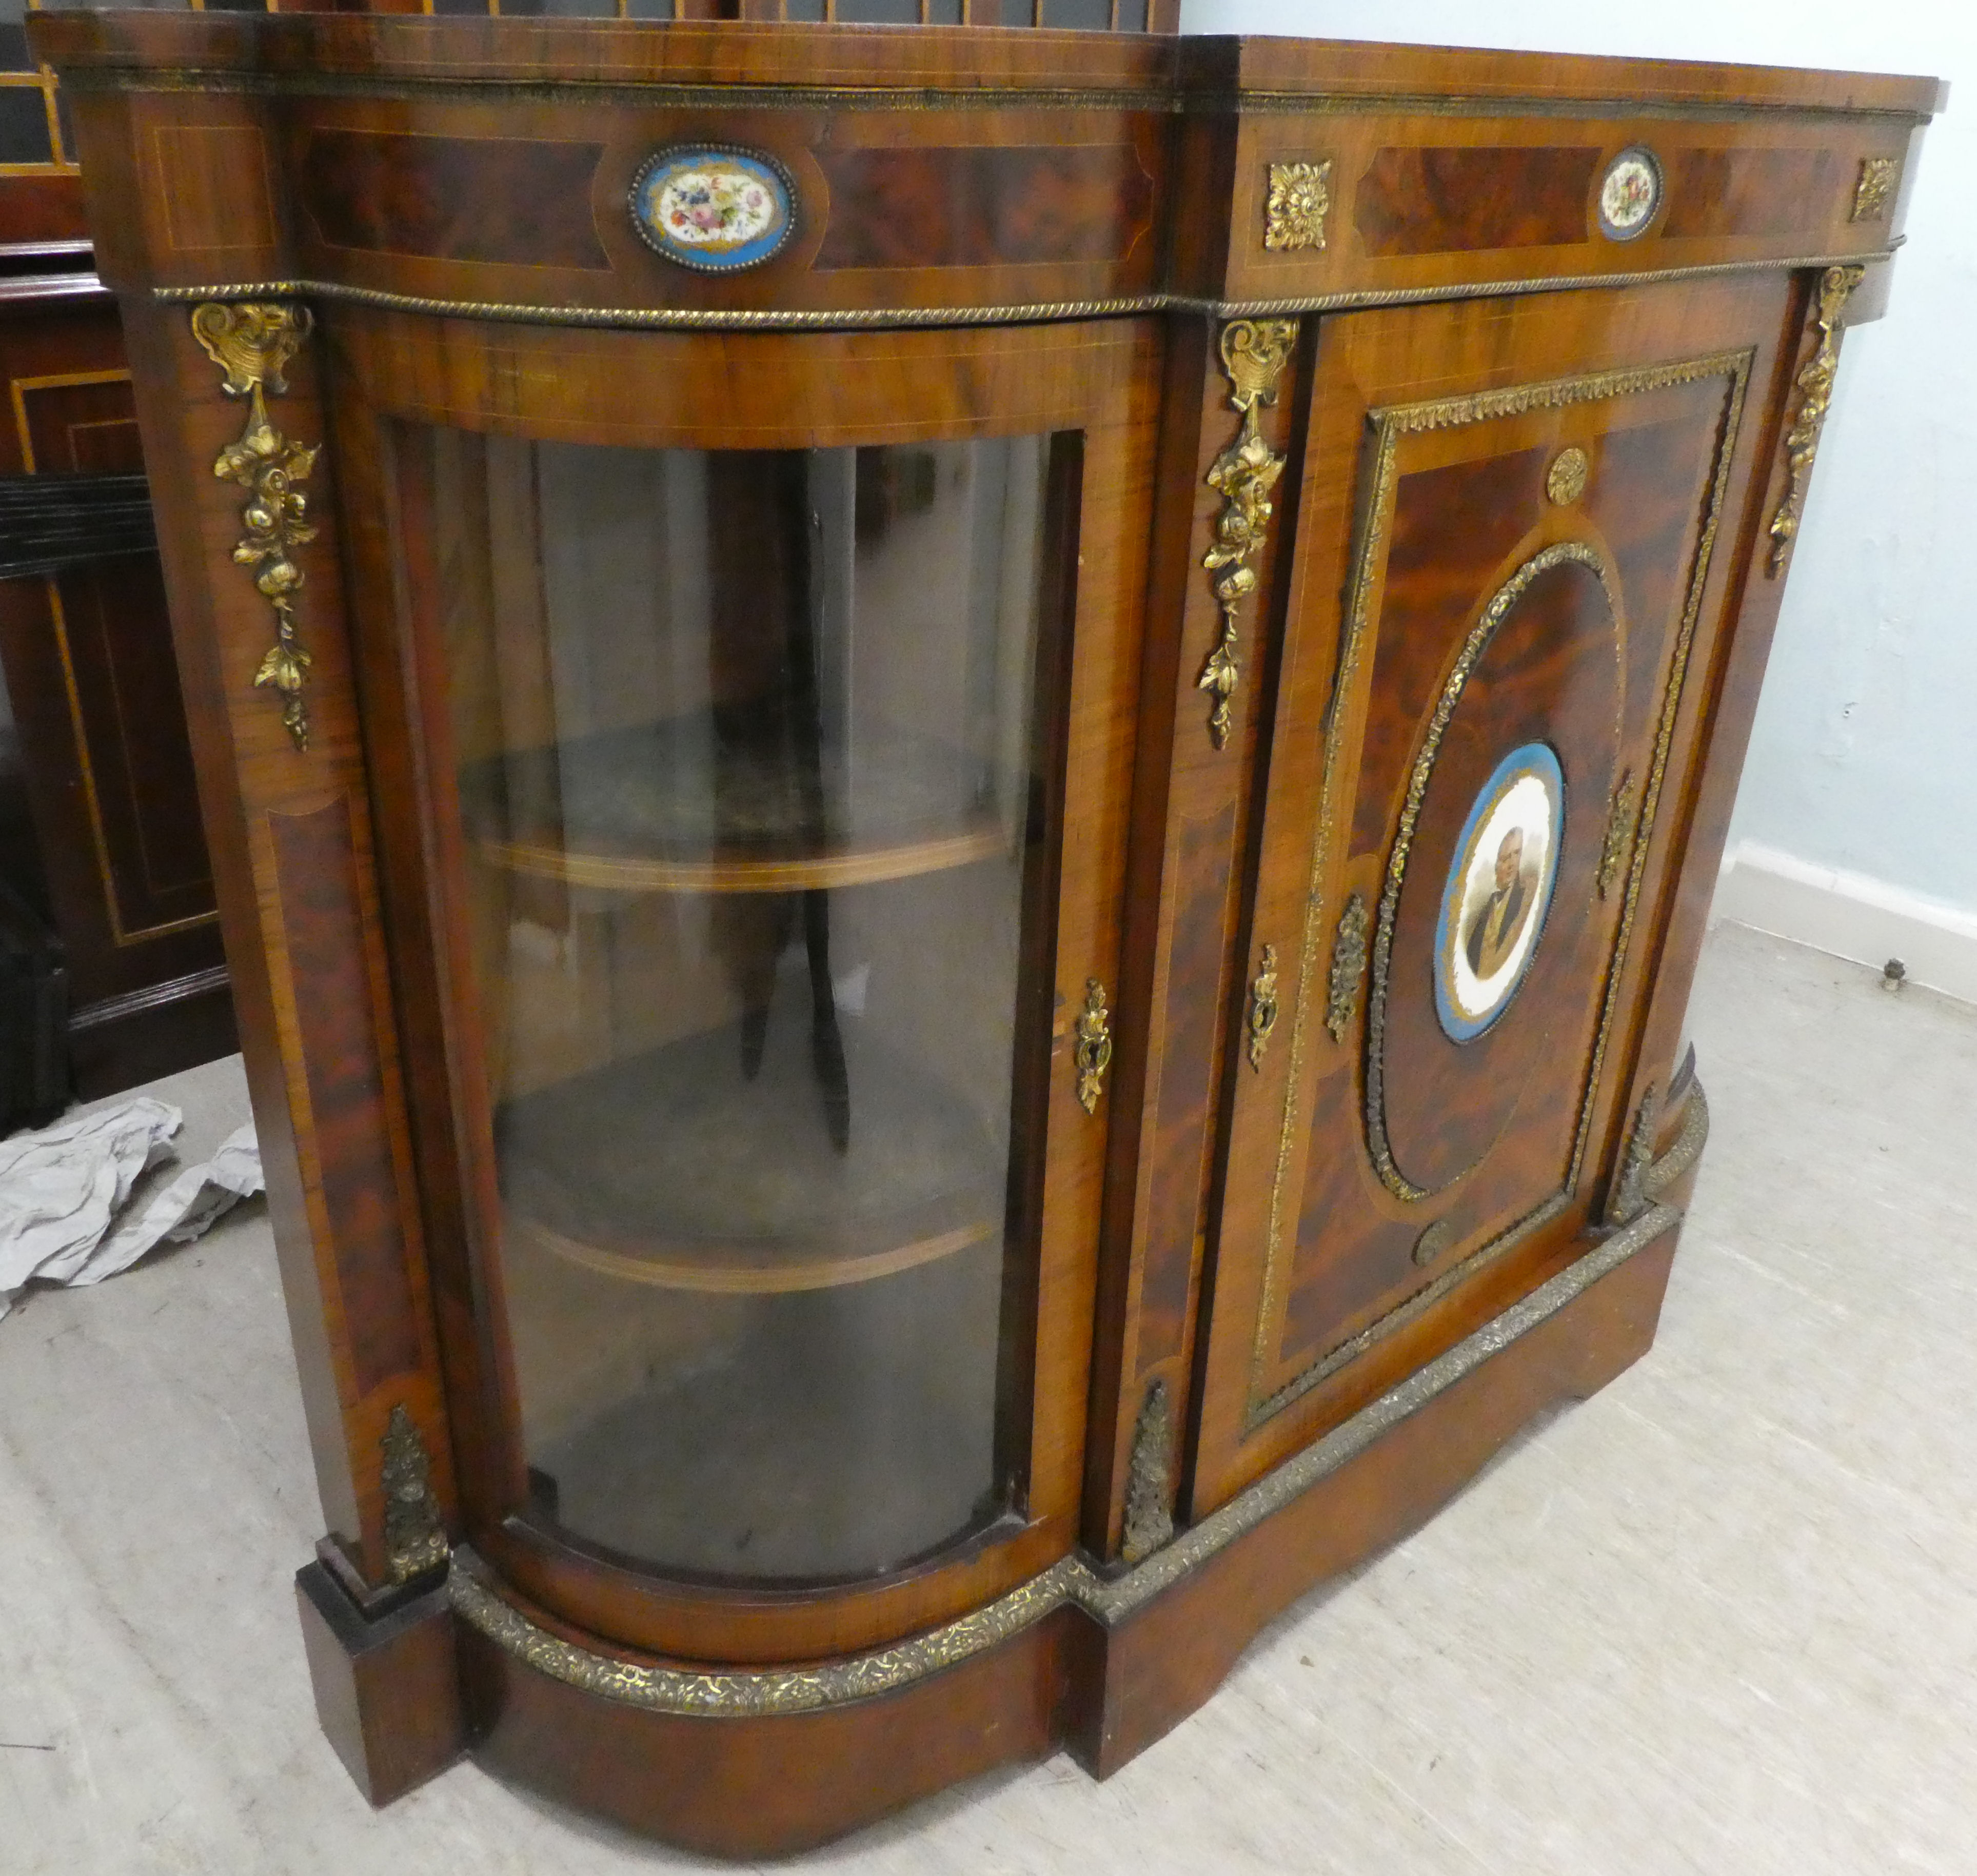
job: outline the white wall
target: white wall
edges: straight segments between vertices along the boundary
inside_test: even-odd
[[[1280,34],[1892,71],[1949,78],[1956,94],[1926,137],[1887,319],[1850,333],[1757,722],[1731,840],[1754,874],[1730,899],[1731,914],[1850,955],[1890,956],[1900,934],[1873,926],[1843,943],[1806,924],[1802,889],[1788,910],[1763,884],[1776,871],[1853,880],[1924,923],[1968,927],[1977,910],[1977,0],[1658,0],[1639,8],[1559,0],[1183,0],[1183,31]]]

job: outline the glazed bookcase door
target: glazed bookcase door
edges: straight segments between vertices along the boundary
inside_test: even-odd
[[[1686,838],[1696,741],[1727,604],[1748,573],[1752,468],[1770,436],[1777,355],[1794,289],[1766,280],[1348,315],[1321,325],[1305,461],[1324,466],[1308,483],[1269,756],[1268,804],[1249,940],[1280,957],[1282,1020],[1233,1072],[1209,1366],[1192,1500],[1197,1516],[1527,1292],[1615,1203],[1616,1168],[1659,1072],[1640,1046],[1668,892]]]
[[[883,1633],[889,1584],[910,1627],[934,1597],[976,1594],[1067,1546],[1084,1384],[1078,1356],[1106,1116],[1107,996],[1124,781],[1115,717],[1130,666],[1116,656],[1138,559],[1114,504],[1130,469],[1132,331],[840,339],[536,339],[546,421],[503,408],[507,335],[487,341],[486,397],[430,398],[374,319],[351,319],[332,341],[362,405],[353,457],[377,464],[376,575],[395,595],[391,676],[411,803],[380,801],[411,876],[421,853],[423,943],[401,947],[408,1003],[431,1002],[448,1072],[420,1101],[436,1240],[455,1242],[466,1313],[455,1439],[470,1442],[469,1533],[553,1607],[653,1648],[707,1648],[691,1613],[747,1604],[771,1653],[799,1649],[805,1608],[861,1600]],[[754,364],[764,407],[720,394]]]

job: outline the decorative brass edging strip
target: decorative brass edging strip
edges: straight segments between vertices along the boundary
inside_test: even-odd
[[[1837,325],[1846,302],[1865,276],[1863,266],[1830,267],[1823,276],[1817,293],[1816,322],[1820,339],[1813,356],[1797,374],[1795,381],[1802,397],[1797,415],[1786,438],[1790,483],[1769,527],[1774,544],[1767,571],[1775,579],[1787,566],[1799,527],[1810,471],[1816,456],[1837,375],[1838,348]]]
[[[944,110],[1060,108],[1149,111],[1165,116],[1393,114],[1459,117],[1639,119],[1692,123],[1731,123],[1791,118],[1806,122],[1865,121],[1924,127],[1932,114],[1898,106],[1749,99],[1731,104],[1695,98],[1645,98],[1623,94],[1430,94],[1401,90],[1302,91],[1123,84],[1117,88],[1038,85],[998,88],[901,84],[838,85],[721,84],[619,77],[546,78],[513,72],[471,79],[417,74],[328,71],[289,74],[196,68],[103,64],[71,66],[62,73],[62,84],[74,92],[196,92],[272,97],[408,98],[484,104],[491,97],[522,94],[532,103],[620,104],[647,108]]]
[[[213,472],[249,491],[242,517],[245,530],[232,556],[239,565],[259,569],[254,582],[276,613],[276,642],[265,655],[252,682],[272,687],[282,697],[282,720],[297,750],[308,748],[309,719],[302,689],[312,660],[297,639],[293,598],[305,578],[290,557],[290,550],[314,539],[316,530],[306,523],[306,499],[295,487],[311,474],[319,447],[291,443],[269,422],[265,399],[266,391],[285,391],[285,366],[311,333],[313,319],[307,308],[253,302],[225,304],[211,300],[196,306],[190,320],[194,338],[224,373],[224,395],[251,400],[243,435],[216,457]]]
[[[1067,1557],[985,1607],[894,1646],[823,1666],[761,1671],[704,1673],[639,1664],[594,1653],[543,1629],[457,1564],[448,1579],[453,1606],[471,1626],[530,1667],[584,1692],[648,1709],[674,1714],[734,1718],[811,1712],[884,1693],[952,1666],[1002,1642],[1052,1613],[1071,1598],[1074,1577],[1091,1574],[1076,1558]]]
[[[1681,1224],[1683,1214],[1675,1207],[1656,1205],[1622,1231],[1616,1232],[1550,1280],[1249,1488],[1126,1576],[1088,1592],[1074,1589],[1080,1605],[1109,1627],[1116,1625],[1188,1572],[1362,1453],[1388,1432],[1566,1306],[1589,1287]]]
[[[1286,464],[1259,433],[1258,407],[1275,401],[1278,383],[1298,336],[1295,320],[1235,320],[1224,325],[1220,337],[1220,354],[1231,386],[1228,402],[1242,419],[1236,438],[1213,462],[1204,480],[1226,500],[1216,520],[1215,543],[1203,557],[1222,614],[1222,632],[1196,684],[1215,699],[1209,722],[1215,748],[1225,748],[1233,726],[1230,701],[1239,682],[1237,618],[1241,602],[1256,587],[1257,575],[1246,563],[1263,545],[1273,510],[1269,497]]]
[[[1599,1087],[1653,828],[1738,440],[1754,353],[1747,348],[1664,365],[1631,368],[1369,411],[1376,442],[1364,521],[1354,553],[1337,673],[1325,717],[1325,744],[1285,1095],[1266,1224],[1263,1280],[1250,1359],[1252,1397],[1244,1427],[1253,1430],[1385,1335],[1404,1325],[1461,1282],[1566,1209],[1582,1169],[1592,1104],[1584,1099],[1565,1189],[1464,1259],[1427,1286],[1267,1395],[1262,1392],[1269,1333],[1281,1286],[1286,1184],[1299,1120],[1298,1096],[1308,1043],[1312,979],[1327,909],[1320,875],[1330,850],[1342,757],[1335,716],[1352,690],[1371,619],[1401,438],[1538,408],[1556,408],[1723,377],[1728,380],[1728,401],[1681,623],[1671,656],[1652,757],[1632,849],[1625,870],[1625,887],[1586,1088]]]
[[[810,1713],[896,1690],[989,1650],[1070,1603],[1107,1628],[1117,1627],[1184,1576],[1367,1450],[1381,1437],[1566,1306],[1593,1285],[1681,1223],[1680,1211],[1658,1204],[1512,1306],[1121,1576],[1103,1578],[1079,1556],[1068,1556],[986,1607],[897,1645],[819,1667],[705,1673],[626,1662],[581,1647],[544,1629],[481,1580],[470,1551],[458,1551],[447,1582],[454,1607],[464,1621],[525,1665],[583,1692],[652,1711],[715,1719]]]
[[[1722,276],[1880,263],[1893,258],[1891,248],[1861,254],[1830,254],[1718,263],[1656,269],[1578,274],[1227,301],[1159,292],[1116,298],[964,306],[828,309],[742,309],[592,307],[455,300],[309,279],[152,288],[153,300],[168,304],[223,300],[308,298],[441,317],[586,328],[692,331],[851,330],[1045,322],[1173,311],[1226,320],[1601,288],[1618,288]]]
[[[1447,728],[1460,701],[1471,672],[1509,616],[1536,580],[1554,568],[1571,563],[1587,567],[1598,580],[1616,628],[1622,614],[1604,557],[1585,542],[1567,540],[1545,547],[1519,566],[1490,597],[1477,623],[1471,628],[1436,701],[1427,731],[1412,765],[1396,834],[1389,854],[1374,934],[1363,1079],[1364,1121],[1368,1151],[1375,1171],[1386,1191],[1404,1201],[1418,1203],[1441,1188],[1419,1187],[1401,1172],[1394,1158],[1385,1123],[1384,1040],[1390,966],[1397,913],[1416,826]]]

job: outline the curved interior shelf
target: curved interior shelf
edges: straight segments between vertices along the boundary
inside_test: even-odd
[[[993,1439],[1001,1274],[999,1247],[983,1244],[969,1254],[921,1267],[880,1284],[757,1299],[699,1346],[690,1366],[665,1371],[614,1397],[530,1449],[536,1517],[561,1536],[638,1567],[723,1584],[846,1582],[893,1570],[954,1541],[1005,1508],[994,1489]]]
[[[832,746],[804,748],[775,709],[711,711],[512,754],[478,765],[462,776],[462,805],[469,831],[484,859],[512,871],[619,891],[790,892],[870,884],[973,864],[1008,850],[1013,837],[985,800],[982,765],[937,741],[885,729],[860,729],[853,755]]]
[[[701,1033],[507,1102],[496,1118],[504,1199],[510,1224],[556,1255],[615,1278],[680,1289],[756,1293],[812,1290],[867,1281],[955,1253],[999,1231],[1003,1201],[1001,1151],[973,1111],[933,1075],[848,1023],[843,1037],[850,1121],[843,1151],[833,1141],[804,1017],[787,1012],[770,1027],[758,1070],[745,1073],[741,1025]]]

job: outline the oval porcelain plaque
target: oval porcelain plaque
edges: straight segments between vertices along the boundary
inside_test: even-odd
[[[1598,215],[1601,231],[1611,239],[1628,241],[1645,232],[1660,206],[1663,187],[1660,166],[1651,151],[1635,147],[1621,152],[1608,167],[1601,181],[1598,200]]]
[[[743,269],[766,262],[786,244],[796,228],[794,180],[780,163],[764,153],[716,145],[681,145],[659,150],[642,165],[632,185],[630,204],[634,225],[647,244],[668,259],[697,271],[718,272]]]
[[[1454,1041],[1467,1042],[1481,1034],[1500,1016],[1526,974],[1548,913],[1562,831],[1563,784],[1558,758],[1544,743],[1530,742],[1513,750],[1502,759],[1473,803],[1460,836],[1444,892],[1435,942],[1435,999],[1443,1029]]]

